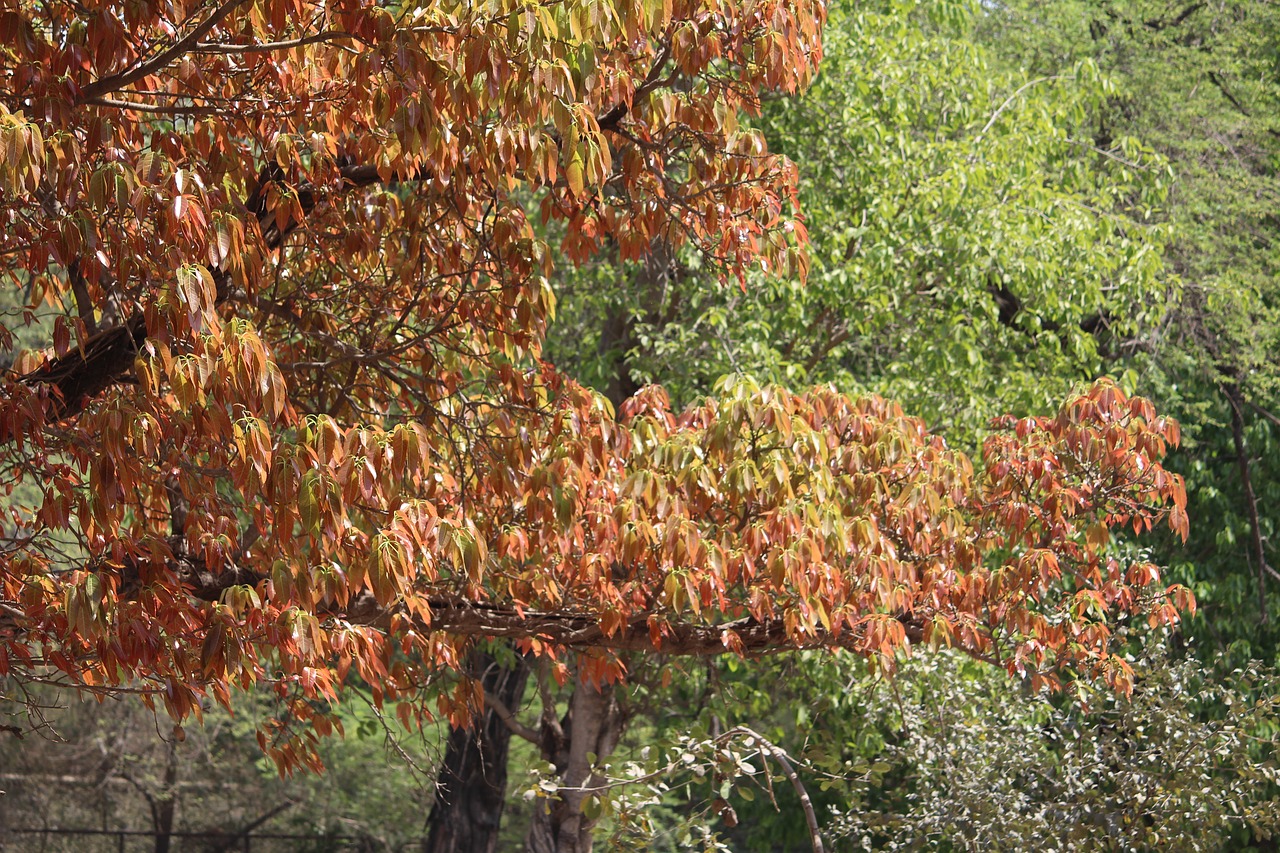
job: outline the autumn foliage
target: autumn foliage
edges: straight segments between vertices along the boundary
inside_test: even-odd
[[[767,92],[794,93],[816,73],[824,6],[811,0],[431,3],[391,8],[357,1],[251,0],[69,4],[0,0],[0,256],[11,287],[28,293],[30,323],[57,306],[47,349],[22,353],[0,383],[0,465],[6,489],[39,488],[34,504],[12,501],[0,550],[0,676],[58,678],[94,687],[144,684],[181,720],[206,692],[228,703],[233,686],[271,679],[321,734],[332,725],[317,703],[357,676],[383,701],[412,698],[439,673],[456,671],[476,638],[503,637],[558,662],[577,653],[588,681],[623,678],[621,651],[745,655],[778,648],[845,647],[885,661],[917,643],[954,644],[1039,681],[1099,675],[1124,690],[1129,671],[1108,644],[1113,616],[1133,612],[1167,623],[1192,604],[1186,590],[1163,587],[1156,567],[1114,557],[1110,527],[1187,529],[1181,481],[1159,465],[1177,427],[1105,382],[1066,405],[1056,417],[999,424],[977,465],[889,403],[819,389],[801,395],[740,381],[683,414],[671,411],[660,389],[646,389],[619,412],[537,360],[555,299],[547,280],[555,256],[580,262],[604,247],[637,259],[659,244],[693,253],[740,284],[748,266],[803,275],[805,231],[794,210],[796,170],[738,122]],[[435,708],[402,701],[402,715],[465,714],[475,698],[465,680]],[[308,758],[301,740],[263,738],[285,765]]]

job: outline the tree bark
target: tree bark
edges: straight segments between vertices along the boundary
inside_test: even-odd
[[[168,744],[162,791],[150,802],[152,813],[155,836],[154,853],[170,853],[176,808],[177,790],[178,763],[176,743],[173,739]]]
[[[560,791],[556,798],[539,805],[534,814],[526,841],[526,853],[590,853],[595,820],[584,815],[584,806],[593,789],[604,781],[596,772],[596,766],[615,750],[624,728],[626,716],[618,700],[614,685],[592,685],[579,682],[571,697],[569,709],[561,722],[544,712],[544,740],[543,757],[553,763],[560,778]]]
[[[513,731],[504,719],[504,712],[517,710],[523,697],[529,672],[526,658],[518,656],[514,668],[503,667],[489,652],[476,652],[471,661],[472,675],[480,679],[488,698],[497,700],[500,706],[488,704],[467,729],[451,729],[437,783],[437,796],[428,820],[428,836],[423,853],[494,853],[498,848],[499,832],[506,794],[508,753]]]

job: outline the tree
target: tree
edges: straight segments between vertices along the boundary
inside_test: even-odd
[[[946,1],[863,4],[834,10],[825,28],[822,72],[803,95],[768,100],[755,124],[775,149],[801,164],[800,197],[810,235],[812,267],[807,281],[757,274],[750,289],[718,288],[694,255],[681,257],[658,287],[638,287],[606,259],[566,277],[547,350],[559,365],[604,390],[620,355],[634,383],[659,382],[683,401],[708,393],[717,377],[740,372],[787,384],[834,381],[841,388],[891,396],[963,447],[975,446],[992,415],[1044,411],[1063,399],[1079,381],[1111,373],[1132,388],[1135,379],[1121,375],[1135,353],[1157,340],[1177,293],[1160,257],[1168,229],[1160,219],[1171,178],[1166,161],[1131,137],[1097,148],[1090,137],[1090,115],[1116,91],[1094,62],[1068,59],[1050,72],[1005,67],[997,51],[977,41],[983,13]],[[618,318],[631,318],[629,334],[616,333]]]
[[[946,845],[952,849],[1139,850],[1266,849],[1277,828],[1276,768],[1257,756],[1275,754],[1276,676],[1253,665],[1222,681],[1207,679],[1194,658],[1172,661],[1156,648],[1136,665],[1138,684],[1129,698],[1089,693],[1089,704],[1054,702],[1044,695],[1022,695],[951,654],[915,659],[894,692],[866,683],[850,696],[832,695],[827,713],[852,716],[870,754],[854,759],[862,773],[850,787],[852,806],[835,820],[833,829],[852,849],[919,849]]]
[[[1114,371],[1130,387],[1135,379],[1117,360],[1148,344],[1164,323],[1171,288],[1159,261],[1163,229],[1150,211],[1160,208],[1169,176],[1162,160],[1131,140],[1119,140],[1101,155],[1080,153],[1090,110],[1114,90],[1089,61],[1049,77],[1001,67],[996,54],[974,41],[982,11],[947,3],[904,2],[833,8],[823,33],[824,59],[815,83],[798,97],[769,99],[752,123],[763,131],[771,147],[802,164],[800,197],[811,241],[812,268],[806,282],[754,273],[749,288],[721,287],[693,252],[623,264],[605,253],[580,269],[558,270],[557,316],[547,339],[548,358],[609,396],[649,382],[661,383],[682,402],[704,396],[724,374],[747,374],[785,383],[834,381],[840,389],[892,394],[959,448],[976,447],[993,414],[1041,412],[1083,378]],[[708,738],[716,720],[733,720],[769,734],[778,743],[801,750],[810,735],[772,722],[802,714],[820,691],[792,693],[789,661],[725,662],[703,678],[701,666],[670,687],[628,688],[634,741],[654,748],[665,731],[678,738],[700,725]],[[736,832],[734,849],[749,839],[768,849],[759,809],[753,809]],[[824,656],[825,685],[840,690],[859,664]],[[774,838],[778,843],[797,838],[804,824],[797,803]],[[754,678],[765,688],[760,704],[732,707]],[[828,717],[826,736],[848,728]],[[715,701],[721,685],[734,697]]]
[[[801,394],[742,381],[678,415],[653,388],[614,408],[537,360],[554,297],[545,279],[554,257],[527,220],[525,201],[566,226],[562,255],[580,262],[607,242],[626,260],[682,245],[739,282],[752,262],[804,274],[806,230],[791,214],[797,173],[737,120],[767,92],[803,87],[819,62],[822,7],[804,2],[385,7],[230,0],[216,7],[7,5],[1,10],[4,260],[14,286],[66,307],[53,324],[51,351],[20,355],[0,394],[0,466],[6,487],[39,484],[38,500],[12,503],[0,564],[0,675],[107,690],[138,685],[181,724],[207,694],[229,706],[233,686],[268,680],[289,703],[289,715],[259,735],[283,772],[317,763],[313,742],[342,725],[328,705],[354,679],[408,723],[438,714],[461,724],[489,698],[464,672],[478,639],[504,637],[580,688],[549,752],[565,757],[555,808],[543,839],[566,851],[590,846],[592,791],[608,741],[609,685],[626,675],[619,654],[707,655],[814,647],[854,649],[890,667],[902,647],[947,642],[1045,684],[1087,675],[1126,690],[1130,671],[1108,646],[1110,616],[1141,611],[1164,623],[1192,604],[1185,589],[1163,587],[1155,567],[1108,554],[1109,526],[1186,528],[1181,482],[1158,463],[1177,426],[1104,382],[1047,418],[1008,419],[975,465],[892,404],[820,388]]]
[[[1162,216],[1167,219],[1166,266],[1182,280],[1182,296],[1163,336],[1136,360],[1151,393],[1182,421],[1188,441],[1171,465],[1187,475],[1194,516],[1214,520],[1198,526],[1190,545],[1161,551],[1178,579],[1195,583],[1204,608],[1193,630],[1204,635],[1200,648],[1239,665],[1252,656],[1276,658],[1276,573],[1270,541],[1277,522],[1271,510],[1278,495],[1271,448],[1277,428],[1277,271],[1277,166],[1280,162],[1280,132],[1277,128],[1276,10],[1269,5],[1244,2],[1189,3],[1176,6],[1139,0],[1062,4],[1008,3],[986,16],[986,39],[994,50],[1036,75],[1055,74],[1086,56],[1116,83],[1110,96],[1090,109],[1086,136],[1097,147],[1137,135],[1167,159],[1175,174]]]

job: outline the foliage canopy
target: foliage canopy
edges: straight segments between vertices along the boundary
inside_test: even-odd
[[[92,8],[4,0],[0,7],[0,212],[3,271],[29,295],[28,320],[43,301],[58,306],[49,349],[21,354],[0,385],[0,468],[5,488],[38,484],[37,500],[12,504],[0,557],[0,674],[112,689],[141,681],[178,720],[198,711],[203,692],[229,704],[231,687],[270,679],[314,731],[262,733],[282,769],[314,761],[309,739],[335,726],[323,703],[356,676],[408,720],[434,713],[416,697],[440,672],[459,671],[474,639],[500,636],[559,662],[572,651],[588,684],[622,678],[620,651],[707,654],[840,645],[886,661],[913,643],[950,643],[1046,684],[1085,675],[1127,690],[1131,673],[1107,642],[1115,612],[1172,622],[1192,601],[1148,563],[1118,558],[1108,530],[1164,523],[1186,536],[1183,485],[1159,463],[1178,426],[1105,381],[1066,403],[1054,418],[1005,419],[976,464],[879,397],[854,400],[827,387],[800,394],[739,380],[679,414],[656,387],[636,395],[620,412],[537,359],[554,300],[547,278],[554,254],[525,215],[528,199],[565,226],[560,254],[582,262],[607,242],[625,260],[683,248],[740,283],[752,263],[804,275],[807,232],[794,214],[797,170],[738,120],[770,92],[792,93],[808,83],[819,62],[823,5],[806,1],[404,5],[233,0],[218,4],[101,3]],[[462,680],[437,709],[460,721],[477,705],[474,685]]]

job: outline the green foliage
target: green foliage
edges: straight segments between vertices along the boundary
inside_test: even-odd
[[[836,818],[834,833],[863,849],[1049,850],[1238,850],[1271,836],[1280,824],[1280,792],[1274,757],[1280,731],[1275,724],[1278,678],[1253,667],[1233,673],[1225,682],[1208,681],[1194,660],[1173,661],[1159,652],[1134,664],[1140,677],[1131,700],[1107,695],[1088,696],[1093,708],[1013,691],[999,673],[951,655],[921,656],[910,663],[893,690],[863,681],[855,709],[863,724],[884,733],[885,745],[873,759],[890,766],[882,784],[866,786],[852,808]]]
[[[805,653],[759,664],[690,669],[663,694],[665,702],[630,753],[614,760],[614,775],[640,784],[611,792],[612,845],[623,849],[725,849],[739,851],[805,850],[810,848],[803,811],[789,779],[763,743],[782,747],[803,781],[832,850],[1247,850],[1280,831],[1280,775],[1276,763],[1280,734],[1280,675],[1254,664],[1217,679],[1189,655],[1170,655],[1160,637],[1134,638],[1132,660],[1138,680],[1131,698],[1087,691],[1067,698],[1020,688],[1002,670],[945,649],[912,656],[891,680],[853,657]],[[648,848],[624,842],[651,838]],[[735,727],[750,723],[751,735]]]
[[[1182,298],[1164,333],[1133,361],[1143,389],[1183,423],[1185,443],[1169,464],[1187,477],[1193,536],[1187,548],[1165,547],[1156,558],[1172,567],[1173,579],[1194,584],[1203,616],[1190,626],[1206,652],[1227,657],[1229,668],[1256,656],[1275,660],[1280,637],[1271,614],[1280,614],[1276,577],[1260,566],[1252,545],[1253,523],[1243,484],[1241,455],[1249,467],[1266,562],[1276,561],[1272,536],[1280,524],[1280,480],[1274,451],[1280,396],[1280,130],[1280,11],[1274,5],[1237,0],[1173,5],[1153,0],[1050,2],[1020,0],[989,8],[979,36],[1006,63],[1035,75],[1054,75],[1089,60],[1116,83],[1113,92],[1089,110],[1087,133],[1097,147],[1126,135],[1138,136],[1168,160],[1176,176],[1162,212],[1166,227],[1165,263],[1183,282]],[[1240,421],[1244,454],[1235,448],[1232,420]],[[1258,573],[1266,590],[1259,602]]]
[[[584,270],[567,283],[560,307],[562,324],[552,355],[591,382],[606,382],[622,354],[637,381],[662,381],[681,399],[703,393],[724,373],[751,373],[792,386],[833,380],[843,389],[885,393],[940,427],[971,436],[994,413],[1049,409],[1075,384],[1105,372],[1104,357],[1132,349],[1162,318],[1166,299],[1161,273],[1162,230],[1150,216],[1163,202],[1169,174],[1163,161],[1132,139],[1121,139],[1095,156],[1082,130],[1090,110],[1113,91],[1091,61],[1043,79],[1001,69],[972,37],[977,16],[964,4],[898,2],[835,10],[825,35],[827,53],[820,77],[805,97],[768,102],[759,123],[774,148],[797,162],[814,263],[807,284],[759,274],[744,289],[706,286],[700,258],[682,257],[650,286],[634,287],[635,274],[608,264]],[[630,325],[627,336],[604,337],[605,317]]]

